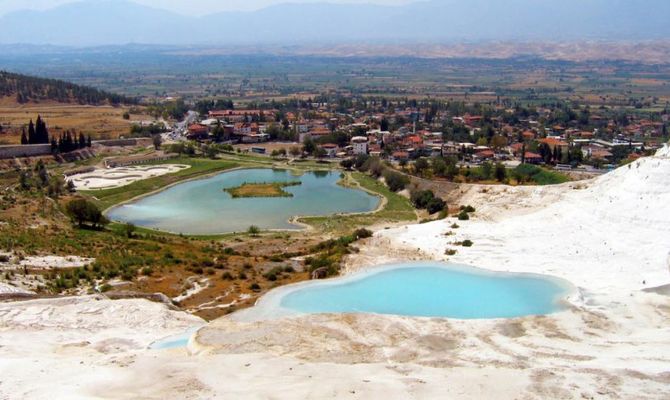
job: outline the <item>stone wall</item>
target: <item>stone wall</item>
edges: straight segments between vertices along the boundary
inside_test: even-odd
[[[29,157],[49,155],[51,154],[51,144],[37,144],[33,145],[6,145],[0,146],[0,159],[9,159],[17,157]]]

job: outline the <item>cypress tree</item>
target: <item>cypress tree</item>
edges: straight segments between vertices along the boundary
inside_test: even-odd
[[[87,140],[87,147],[91,148],[90,147],[92,146],[92,142],[91,137],[92,136],[88,135]]]
[[[38,135],[39,143],[41,143],[45,144],[49,143],[49,136],[46,124],[44,120],[43,121],[39,115],[38,116],[37,123],[38,131]]]
[[[29,123],[28,134],[28,142],[29,144],[33,144],[37,143],[36,140],[35,126],[34,125],[32,119],[31,119]]]
[[[44,143],[44,128],[42,120],[40,115],[38,115],[35,126],[35,137],[36,143]]]
[[[66,132],[65,143],[66,152],[69,152],[73,150],[73,140],[71,132],[69,130]]]
[[[555,146],[554,148],[552,157],[554,162],[558,162],[559,159],[558,146]]]
[[[78,149],[82,149],[86,147],[86,140],[83,134],[83,133],[80,132],[79,137]]]
[[[28,144],[29,142],[27,137],[26,134],[25,128],[23,128],[22,131],[21,140],[21,144],[24,145]]]

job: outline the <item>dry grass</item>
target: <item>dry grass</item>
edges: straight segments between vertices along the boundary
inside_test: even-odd
[[[123,120],[123,113],[129,110],[124,107],[100,106],[91,106],[71,104],[62,104],[53,102],[18,104],[10,98],[1,98],[0,103],[0,123],[3,127],[4,133],[0,135],[0,141],[6,144],[20,143],[20,136],[21,128],[28,123],[30,119],[35,120],[39,114],[47,123],[51,134],[59,134],[65,130],[71,129],[91,135],[94,139],[115,138],[128,134],[132,121],[153,119],[146,115],[131,115],[130,120]]]
[[[285,187],[299,185],[301,182],[280,182],[276,183],[246,183],[238,187],[223,189],[227,192],[230,193],[233,198],[268,197],[292,197],[292,194],[282,189]]]

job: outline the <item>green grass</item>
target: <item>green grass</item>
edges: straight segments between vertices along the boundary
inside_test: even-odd
[[[529,181],[539,185],[546,185],[559,184],[567,182],[570,180],[567,176],[561,173],[545,169],[541,167],[529,164],[523,164],[518,166],[513,170],[512,175],[516,179],[521,182],[527,182]]]
[[[408,199],[390,191],[384,184],[362,173],[354,172],[349,176],[356,182],[352,184],[345,181],[345,186],[356,187],[358,184],[362,188],[386,198],[387,202],[383,209],[373,213],[342,216],[309,217],[301,218],[300,222],[305,223],[323,232],[330,233],[343,234],[348,233],[355,228],[381,223],[393,223],[407,221],[416,221],[416,216],[415,211]]]
[[[188,179],[215,172],[228,170],[240,166],[236,163],[227,161],[205,159],[184,157],[181,157],[155,163],[151,165],[170,164],[182,164],[189,165],[192,167],[175,173],[138,181],[124,187],[95,191],[80,191],[80,193],[94,197],[97,204],[102,209],[106,209],[114,205],[131,199],[144,194],[161,189],[171,184]]]
[[[543,169],[532,177],[533,181],[539,185],[548,185],[559,184],[564,183],[569,181],[569,178],[565,175],[557,172],[551,171]]]

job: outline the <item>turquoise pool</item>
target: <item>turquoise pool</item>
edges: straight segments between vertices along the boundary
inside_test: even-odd
[[[184,348],[187,346],[191,336],[200,328],[192,328],[181,334],[176,335],[168,337],[162,339],[152,343],[148,348],[155,350],[164,350],[171,349]]]
[[[106,215],[112,220],[132,223],[138,226],[178,233],[203,235],[246,231],[252,225],[265,229],[299,229],[300,226],[288,222],[293,216],[322,216],[340,213],[353,213],[368,212],[377,208],[380,199],[363,191],[344,187],[337,184],[341,174],[334,172],[309,172],[296,176],[291,171],[267,169],[246,169],[221,173],[207,178],[185,182],[133,202],[112,208]],[[294,197],[268,198],[234,198],[222,189],[235,187],[244,183],[287,182],[300,180],[302,185],[283,188],[288,192],[292,193]]]
[[[460,319],[476,319],[509,318],[553,313],[563,308],[562,301],[572,289],[568,283],[554,278],[537,275],[496,273],[465,266],[432,262],[388,266],[334,280],[305,283],[277,289],[260,300],[256,307],[240,312],[240,319],[263,319],[285,316],[316,313],[368,313],[426,317],[436,317]]]

